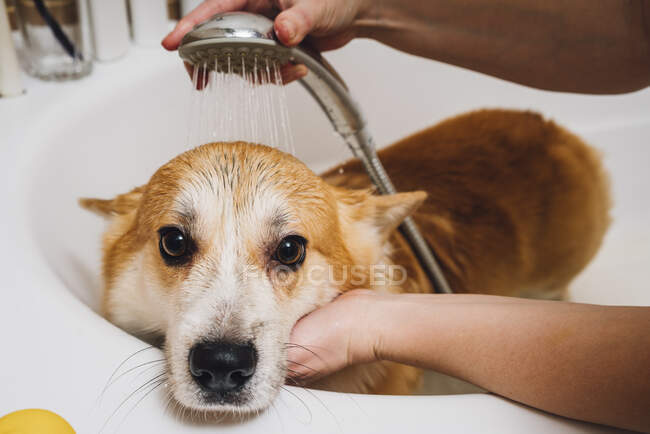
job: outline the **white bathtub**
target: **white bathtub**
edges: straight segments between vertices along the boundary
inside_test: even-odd
[[[128,57],[116,63],[98,65],[90,77],[79,82],[58,84],[29,81],[27,96],[0,100],[0,226],[2,230],[0,321],[0,416],[21,408],[49,408],[66,418],[80,434],[98,432],[121,401],[152,375],[153,370],[138,376],[139,369],[127,374],[107,390],[101,403],[96,399],[119,362],[146,345],[107,322],[95,313],[98,304],[99,238],[104,222],[76,207],[77,196],[111,196],[145,182],[159,165],[186,149],[186,106],[189,86],[175,54],[133,48]],[[490,106],[534,108],[582,134],[588,141],[603,150],[613,181],[615,222],[598,257],[573,285],[571,296],[576,301],[609,304],[650,305],[650,232],[646,226],[650,220],[650,90],[613,98],[544,93],[398,53],[369,41],[358,41],[330,56],[365,110],[378,143],[385,144],[447,116],[478,107]],[[608,428],[555,417],[488,394],[443,395],[406,397],[348,395],[287,388],[269,411],[242,424],[186,424],[165,413],[165,392],[160,388],[136,405],[142,395],[136,394],[110,420],[104,432],[142,433],[237,432],[332,433],[456,432],[507,433],[536,432],[614,432]],[[288,90],[299,157],[319,169],[349,155],[313,101],[295,84]],[[121,371],[160,356],[153,349],[128,362]]]

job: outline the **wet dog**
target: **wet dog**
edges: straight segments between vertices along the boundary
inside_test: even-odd
[[[296,158],[266,146],[240,142],[207,144],[184,153],[162,166],[147,184],[109,200],[82,199],[80,204],[110,220],[103,241],[104,312],[109,320],[133,334],[162,339],[173,396],[183,407],[199,410],[249,413],[268,407],[286,378],[286,347],[292,327],[299,318],[354,287],[391,292],[429,292],[433,290],[408,245],[396,229],[405,217],[412,215],[432,247],[453,291],[561,299],[569,284],[597,252],[609,222],[608,182],[596,153],[573,134],[534,113],[488,109],[453,118],[407,138],[381,151],[380,157],[400,194],[376,196],[361,164],[353,160],[318,177]],[[319,381],[317,386],[331,390],[409,394],[418,384],[419,369],[387,362],[353,366]]]

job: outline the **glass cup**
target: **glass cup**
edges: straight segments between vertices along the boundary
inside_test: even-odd
[[[84,0],[15,0],[16,12],[23,40],[23,52],[21,57],[24,69],[31,75],[46,80],[66,80],[80,78],[90,73],[92,69],[91,56]]]

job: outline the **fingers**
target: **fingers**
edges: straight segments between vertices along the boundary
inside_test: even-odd
[[[309,348],[310,347],[296,344],[289,344],[287,350],[287,376],[290,381],[303,383],[313,381],[326,375],[332,370],[328,368],[319,357],[317,350]]]
[[[291,332],[290,341],[286,344],[287,354],[287,377],[293,380],[306,381],[312,381],[339,370],[347,364],[345,346],[347,331],[335,325],[329,328],[323,327],[323,323],[329,323],[331,314],[327,309],[321,308],[307,315],[298,321]]]
[[[206,0],[179,21],[173,30],[163,40],[161,45],[168,50],[173,50],[177,49],[184,35],[194,28],[194,26],[205,21],[217,13],[228,12],[242,9],[246,4],[246,0]]]
[[[373,329],[366,324],[366,312],[368,303],[376,297],[372,291],[355,290],[340,296],[332,302],[306,315],[297,322],[291,332],[290,341],[286,346],[287,350],[287,377],[293,380],[312,381],[340,370],[348,365],[373,361],[372,337],[359,338],[358,330],[368,331]]]
[[[303,77],[309,72],[306,66],[301,64],[297,64],[297,65],[289,63],[289,64],[283,66],[280,71],[282,78],[282,84],[286,85]]]
[[[298,2],[290,8],[282,12],[276,17],[274,27],[279,40],[285,45],[290,46],[294,46],[300,43],[315,27],[319,25],[322,14],[323,8],[320,4],[307,1]]]

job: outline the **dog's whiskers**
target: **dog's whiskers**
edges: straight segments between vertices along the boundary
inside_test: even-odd
[[[297,385],[301,387],[307,385],[305,384],[300,384],[297,382],[301,382],[309,377],[307,374],[301,373],[299,371],[293,370],[289,368],[285,368],[294,375],[290,376],[292,377],[287,377],[286,380],[291,381],[295,384],[291,384],[293,385]]]
[[[141,353],[148,350],[157,348],[151,345],[150,345],[135,352],[126,358],[118,365],[109,378],[98,398],[97,397],[96,406],[100,402],[106,391],[111,384],[114,377],[117,373],[122,367],[126,363],[131,359]]]
[[[176,405],[175,401],[173,400],[173,396],[170,388],[166,388],[165,401],[165,406],[163,412],[163,416],[167,414],[168,411],[170,411],[170,405],[173,405],[172,404]],[[175,409],[172,409],[171,412],[175,412]],[[173,417],[176,414],[172,414]]]
[[[309,420],[304,424],[310,424],[313,419],[313,414],[311,410],[304,400],[300,397],[294,392],[283,386],[280,386],[281,390],[282,390],[290,394],[299,401],[308,413],[309,415]],[[301,388],[305,390],[302,386],[296,386]]]
[[[309,370],[318,375],[322,374],[321,373],[320,371],[313,368],[304,364],[291,360],[287,360],[288,363],[291,363],[305,368]],[[289,369],[288,367],[287,369]]]
[[[321,404],[321,405],[334,420],[335,421],[339,431],[342,432],[342,427],[339,420],[324,402],[313,391],[305,387],[299,386],[297,387],[299,387],[303,390],[308,393]]]
[[[167,381],[167,377],[165,377],[151,383],[149,385],[154,387],[150,387],[146,392],[135,404],[126,414],[118,426],[116,430],[118,430],[124,423],[128,417],[143,400],[162,385]]]
[[[316,352],[310,349],[306,346],[294,343],[288,342],[283,345],[288,348],[299,348],[304,350],[308,352],[314,356],[315,357],[322,361],[324,361]]]
[[[302,374],[297,371],[287,367],[286,369],[291,372],[299,375],[292,377],[287,377],[286,380],[290,382],[292,386],[298,387],[312,394],[314,393],[306,387],[302,380],[307,377],[307,374]],[[367,413],[362,409],[357,401],[348,393],[343,393],[347,398],[351,400],[356,407],[363,413],[367,415]],[[318,399],[315,395],[313,396]],[[332,414],[333,418],[335,416]],[[321,400],[321,404],[323,404]]]
[[[284,432],[284,424],[281,415],[279,411],[275,405],[274,402],[271,402],[271,406],[275,412],[276,416],[277,416],[280,426],[282,432]]]
[[[142,368],[148,365],[163,363],[165,362],[165,359],[158,359],[156,360],[148,361],[140,364],[125,371],[116,377],[107,385],[106,390],[126,375],[140,368]],[[144,370],[142,373],[138,374],[138,376],[142,374],[148,370]],[[153,369],[156,365],[148,367]]]
[[[156,383],[160,378],[166,376],[167,372],[166,371],[162,373],[155,376],[137,388],[127,396],[109,416],[104,423],[98,433],[102,433],[106,428],[111,420],[124,405],[134,396],[139,392],[146,388],[146,387]],[[162,379],[166,381],[166,378]]]

